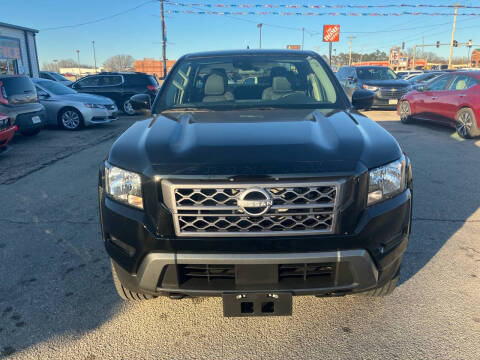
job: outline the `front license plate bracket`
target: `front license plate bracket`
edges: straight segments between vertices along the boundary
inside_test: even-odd
[[[224,294],[222,295],[224,316],[229,317],[267,316],[288,316],[292,315],[292,294],[287,292],[272,292],[270,293],[248,293]]]

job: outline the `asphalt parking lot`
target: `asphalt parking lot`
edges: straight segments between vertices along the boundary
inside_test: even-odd
[[[114,291],[108,260],[100,237],[96,187],[98,166],[117,136],[140,117],[124,117],[112,124],[71,133],[55,129],[44,130],[35,138],[16,137],[12,143],[13,149],[0,160],[0,357],[41,359],[52,358],[71,359],[224,358],[421,359],[480,359],[480,140],[463,140],[454,135],[454,130],[434,125],[400,123],[394,112],[370,111],[365,113],[394,135],[412,160],[414,175],[414,220],[411,238],[405,257],[399,286],[391,296],[384,298],[367,298],[356,296],[334,298],[295,297],[292,317],[264,318],[223,318],[221,300],[217,298],[184,299],[176,301],[165,298],[139,303],[122,302]]]

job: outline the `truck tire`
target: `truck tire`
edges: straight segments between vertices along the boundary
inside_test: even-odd
[[[118,277],[114,264],[112,260],[110,260],[113,281],[117,292],[120,297],[124,300],[137,300],[135,301],[149,300],[155,298],[154,296],[147,294],[134,292],[129,290],[122,285]]]
[[[381,287],[377,288],[361,293],[360,294],[360,295],[368,297],[382,297],[390,295],[394,290],[396,288],[398,281],[399,277],[398,275],[393,278],[393,279],[389,280],[386,284]]]

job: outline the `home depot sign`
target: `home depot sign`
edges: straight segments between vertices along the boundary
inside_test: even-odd
[[[323,30],[323,41],[326,42],[337,42],[339,41],[340,31],[340,25],[324,25]]]

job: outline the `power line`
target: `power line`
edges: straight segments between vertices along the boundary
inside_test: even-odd
[[[58,30],[62,29],[73,28],[81,26],[88,25],[108,20],[125,14],[133,11],[150,3],[158,2],[158,0],[150,0],[142,3],[136,6],[120,12],[107,16],[98,19],[85,22],[76,24],[53,27],[48,28],[40,29],[40,31],[47,31]]]

